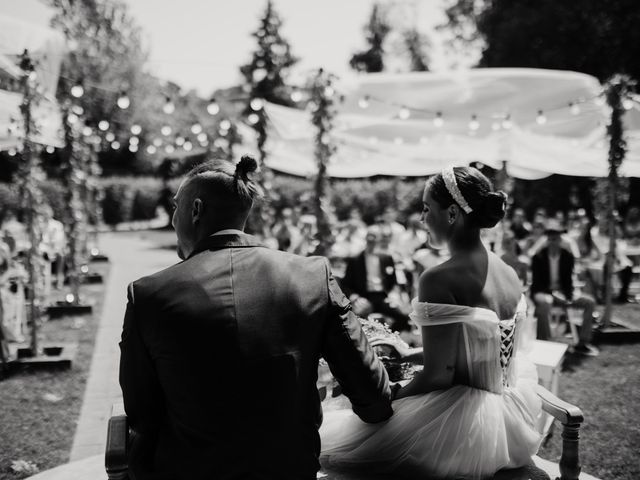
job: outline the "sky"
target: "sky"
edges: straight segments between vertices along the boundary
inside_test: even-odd
[[[126,0],[132,14],[144,31],[146,41],[151,50],[149,69],[160,77],[172,80],[186,88],[196,88],[202,95],[210,93],[215,89],[237,83],[240,78],[239,66],[248,62],[255,45],[255,40],[250,34],[257,29],[266,4],[266,0],[184,0],[178,1],[156,0]],[[367,22],[374,0],[274,0],[275,6],[283,21],[282,34],[290,43],[294,55],[301,59],[294,72],[301,76],[320,66],[340,76],[349,71],[348,62],[352,53],[364,47],[363,25]],[[412,20],[398,19],[405,22],[415,20],[422,29],[431,32],[434,24],[445,21],[440,0],[395,0],[401,6],[398,11],[408,11]],[[444,56],[437,54],[438,61]]]
[[[123,0],[129,7],[130,13],[142,29],[144,42],[150,53],[146,68],[161,79],[171,80],[186,89],[195,89],[204,97],[217,89],[237,84],[240,79],[239,67],[250,60],[256,41],[250,34],[257,29],[267,0]],[[292,81],[300,80],[319,66],[341,77],[352,72],[347,64],[351,55],[365,47],[363,28],[369,17],[374,0],[274,0],[275,6],[283,21],[282,34],[292,47],[292,53],[301,59],[294,69]],[[441,35],[433,27],[444,22],[444,0],[385,0],[395,5],[393,23],[399,25],[414,25],[429,36],[431,43],[431,69],[440,70],[450,67],[451,56],[443,50]],[[47,17],[47,8],[36,5],[43,0],[0,0],[0,12],[43,24]],[[398,63],[393,64],[394,56],[390,55],[388,68],[392,71],[398,68]]]

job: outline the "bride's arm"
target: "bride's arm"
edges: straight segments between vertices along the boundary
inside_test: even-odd
[[[454,374],[460,324],[447,324],[422,327],[423,347],[424,369],[415,375],[412,381],[398,391],[396,399],[408,396],[422,394],[438,390],[447,389],[453,385]]]
[[[422,327],[424,369],[415,376],[412,381],[399,390],[395,398],[399,398],[426,393],[451,387],[454,379],[457,350],[459,344],[460,324],[452,324],[434,325]],[[419,301],[433,303],[456,304],[451,292],[447,285],[449,284],[441,273],[435,272],[425,272],[420,280],[419,291]]]

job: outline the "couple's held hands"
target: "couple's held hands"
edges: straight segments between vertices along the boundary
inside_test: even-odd
[[[373,307],[371,303],[365,298],[353,293],[349,299],[352,305],[353,311],[357,316],[362,317],[366,317],[373,312]]]

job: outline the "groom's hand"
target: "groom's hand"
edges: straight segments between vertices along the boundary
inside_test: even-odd
[[[353,311],[357,316],[361,317],[365,317],[369,315],[369,314],[373,312],[373,308],[370,302],[366,298],[355,295],[352,295],[350,299],[352,305]]]

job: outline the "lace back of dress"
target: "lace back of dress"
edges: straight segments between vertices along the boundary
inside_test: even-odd
[[[509,386],[511,358],[512,359],[515,348],[517,317],[510,320],[503,320],[499,322],[500,332],[500,363],[502,371],[502,380],[503,386]]]

